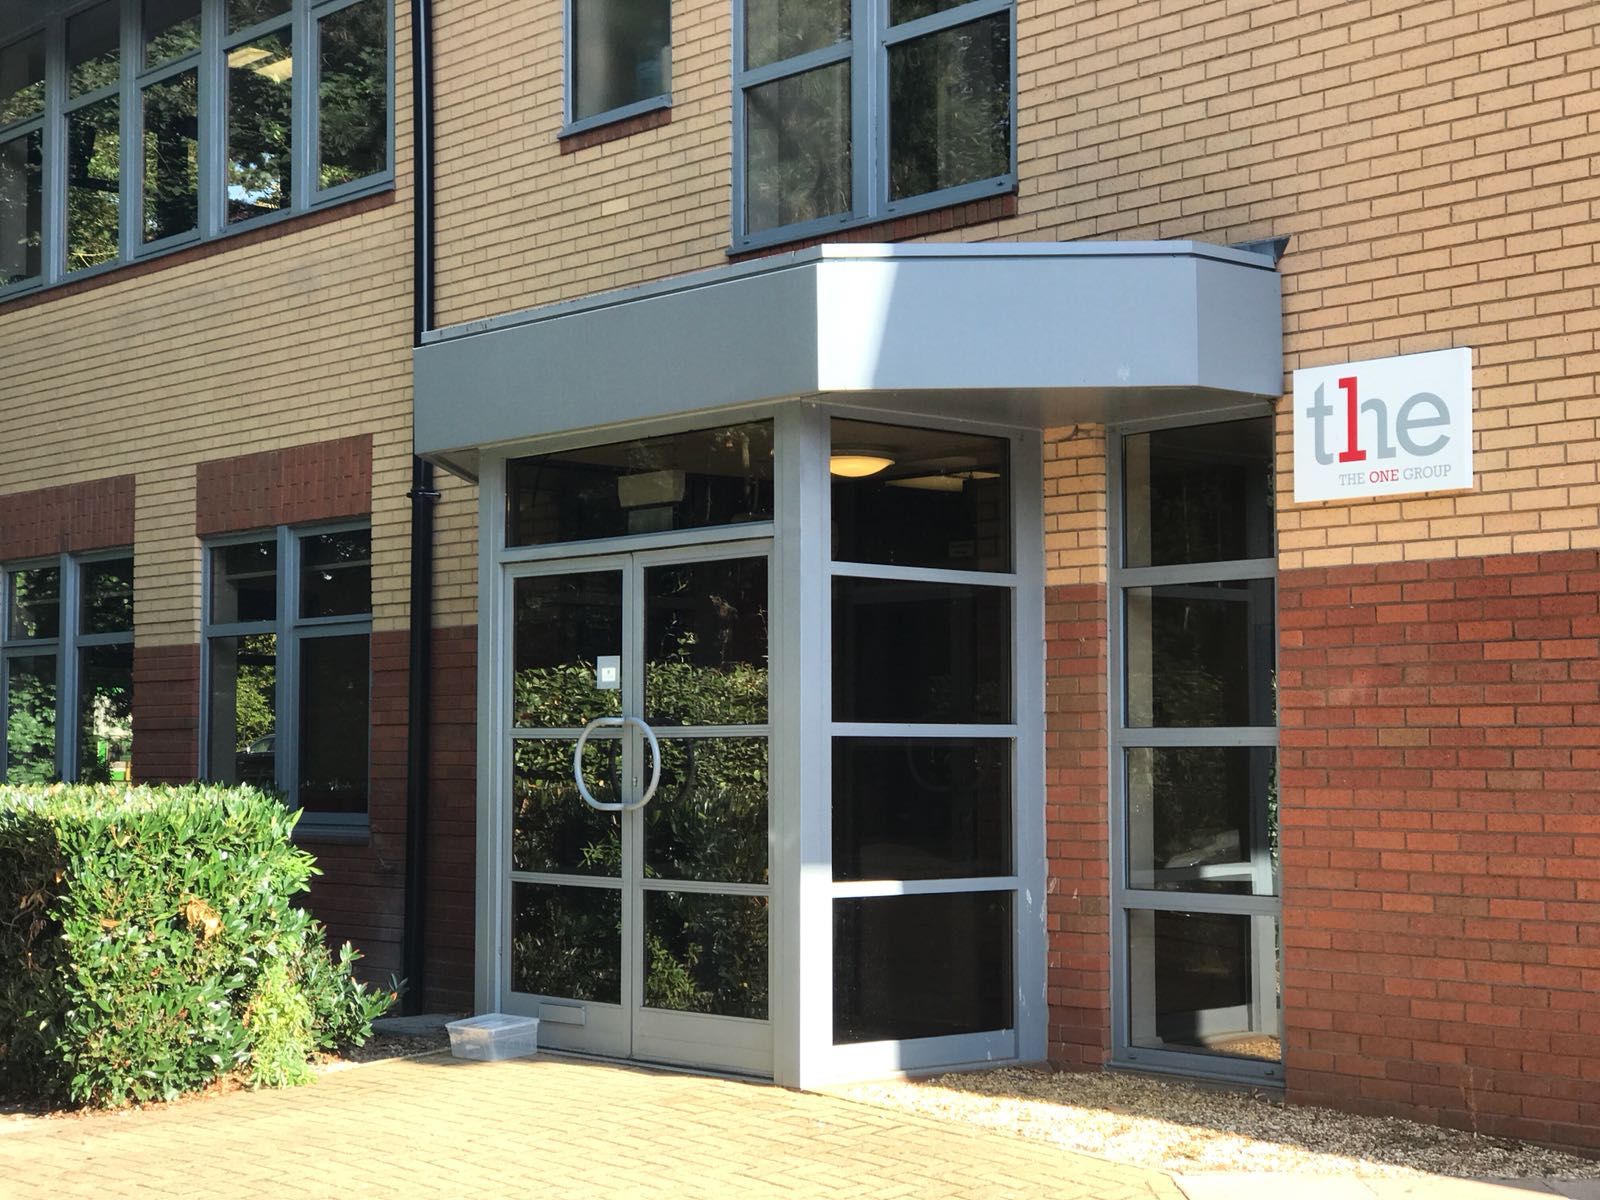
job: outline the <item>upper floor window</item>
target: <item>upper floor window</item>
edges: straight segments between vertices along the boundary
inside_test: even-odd
[[[248,223],[337,202],[392,181],[390,0],[97,0],[0,46],[0,293],[53,283],[221,234]]]
[[[567,0],[567,132],[574,132],[666,106],[670,101],[670,0]]]
[[[1010,190],[1015,184],[1013,133],[1014,15],[1012,0],[832,0],[797,6],[782,0],[739,0],[735,53],[735,245],[740,246],[815,236],[844,225],[883,219]],[[852,27],[853,13],[866,27]]]

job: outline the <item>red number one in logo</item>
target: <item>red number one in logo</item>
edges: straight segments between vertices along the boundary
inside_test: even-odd
[[[1347,449],[1338,455],[1339,462],[1365,461],[1367,453],[1358,447],[1357,377],[1347,377],[1338,380],[1338,386],[1345,391],[1347,399]]]

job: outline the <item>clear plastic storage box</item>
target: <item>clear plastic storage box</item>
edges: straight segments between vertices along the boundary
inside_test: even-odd
[[[446,1027],[449,1033],[452,1053],[455,1057],[483,1061],[498,1061],[534,1054],[537,1050],[538,1018],[491,1013],[448,1023]]]

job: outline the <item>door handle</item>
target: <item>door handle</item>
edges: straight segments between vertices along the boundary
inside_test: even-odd
[[[646,806],[654,796],[659,785],[661,769],[661,753],[655,731],[640,718],[629,716],[603,716],[590,721],[581,732],[575,747],[573,761],[574,780],[580,796],[591,809],[602,812],[614,812],[631,811]],[[583,756],[586,745],[592,733],[598,728],[622,728],[631,724],[639,727],[650,747],[652,762],[651,780],[639,799],[634,802],[605,803],[595,799],[583,779]]]

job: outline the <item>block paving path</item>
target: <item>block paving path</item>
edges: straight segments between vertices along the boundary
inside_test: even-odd
[[[695,1198],[820,1197],[1001,1200],[1184,1200],[1176,1185],[1161,1173],[1097,1160],[1021,1138],[771,1086],[543,1056],[489,1065],[433,1055],[331,1072],[309,1087],[271,1092],[243,1092],[153,1109],[29,1122],[0,1137],[0,1194],[8,1200],[132,1197],[211,1198],[385,1197]]]

